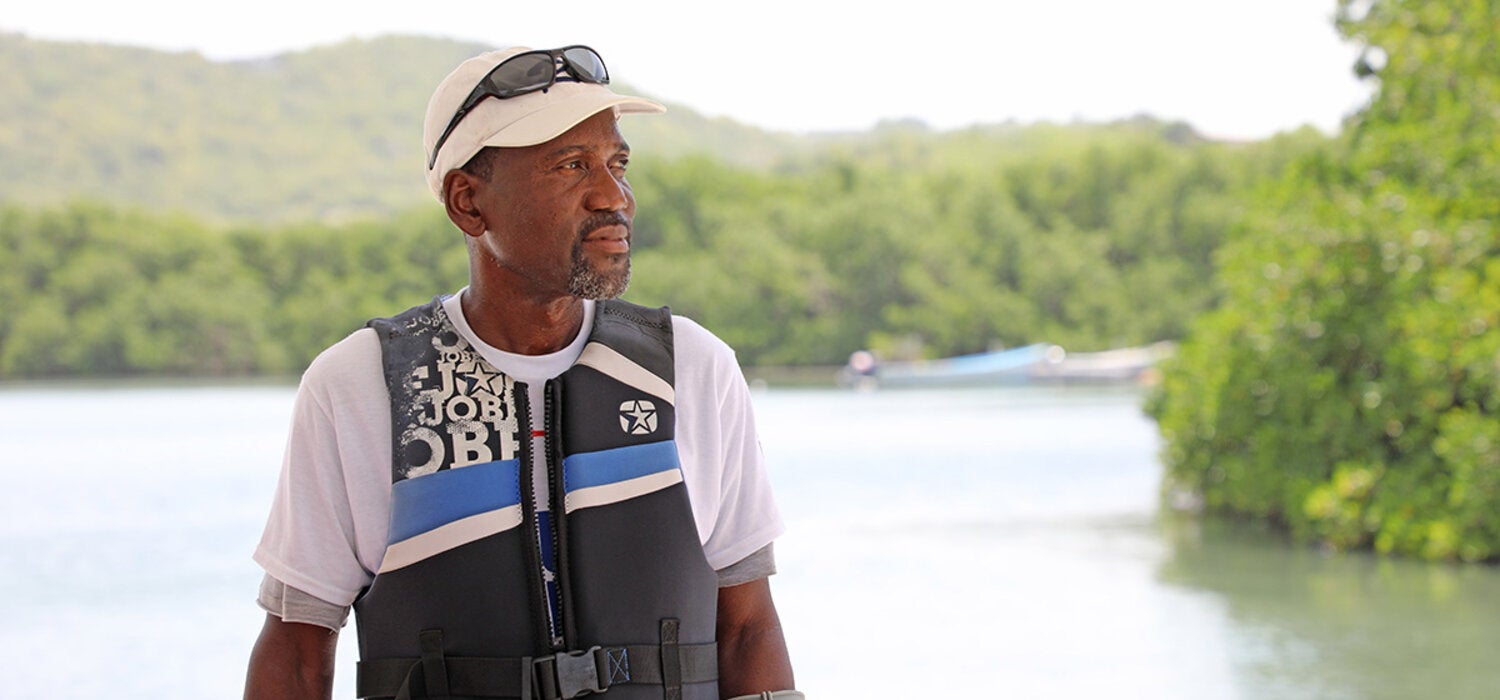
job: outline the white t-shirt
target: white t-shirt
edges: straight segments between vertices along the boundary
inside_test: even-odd
[[[392,444],[389,399],[383,376],[381,351],[374,330],[359,329],[318,356],[305,372],[298,392],[281,476],[267,525],[253,558],[272,578],[335,605],[348,606],[372,579],[386,550],[390,511]],[[765,547],[784,531],[765,470],[748,390],[731,348],[694,321],[674,315],[676,417],[675,438],[699,538],[710,566],[722,569]],[[499,351],[477,339],[464,318],[456,294],[443,303],[458,332],[493,366],[538,392],[544,382],[572,366],[586,343],[586,332],[558,353],[528,357]],[[591,328],[595,304],[585,301],[584,329]],[[532,395],[533,405],[542,405],[538,395]]]

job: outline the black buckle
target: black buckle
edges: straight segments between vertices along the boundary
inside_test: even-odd
[[[560,652],[548,657],[538,658],[533,661],[540,693],[543,698],[565,700],[593,693],[605,692],[612,683],[610,672],[601,673],[596,654],[601,651],[601,647],[595,646],[583,651]]]

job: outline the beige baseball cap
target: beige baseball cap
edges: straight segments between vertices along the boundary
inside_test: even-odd
[[[616,116],[632,113],[662,113],[667,109],[654,101],[615,93],[607,85],[578,81],[560,72],[557,81],[547,89],[502,99],[491,97],[482,100],[454,126],[425,176],[431,190],[441,202],[443,180],[448,172],[465,164],[484,147],[525,147],[549,141],[603,110],[612,109]],[[440,83],[429,102],[424,121],[424,166],[449,123],[479,82],[504,60],[532,50],[525,47],[511,47],[506,49],[487,52],[464,61]]]

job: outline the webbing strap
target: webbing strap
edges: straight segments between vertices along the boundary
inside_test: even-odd
[[[505,698],[533,697],[537,700],[559,700],[558,696],[548,697],[530,682],[541,665],[529,659],[449,656],[442,657],[448,695]],[[426,697],[434,694],[435,685],[426,676],[426,658],[396,658],[358,661],[356,675],[356,695],[360,698]],[[627,645],[601,648],[595,657],[602,665],[600,678],[612,685],[663,685],[665,680],[660,645]],[[676,646],[679,685],[714,681],[718,679],[716,643]],[[421,695],[411,695],[418,688],[425,688],[427,692]],[[539,657],[544,662],[553,657]]]
[[[660,657],[663,679],[662,683],[664,700],[682,700],[682,677],[678,643],[679,633],[679,620],[675,618],[665,618],[660,621]]]
[[[712,643],[694,645],[679,645],[677,658],[680,670],[679,683],[688,684],[718,680],[717,657],[717,645]],[[625,649],[632,660],[630,668],[630,684],[662,685],[665,679],[660,662],[660,647],[656,645],[626,645]],[[638,663],[635,659],[645,660]]]
[[[438,697],[446,697],[450,695],[448,684],[448,675],[445,662],[441,629],[430,629],[419,632],[419,641],[422,654],[421,661],[423,677],[428,695]]]
[[[522,697],[523,678],[530,678],[530,664],[526,665],[524,675],[521,658],[483,658],[446,656],[443,661],[447,671],[446,683],[450,695],[492,697]],[[406,658],[361,661],[357,664],[356,679],[356,696],[361,698],[423,698],[433,694],[420,689],[431,690],[422,659]]]

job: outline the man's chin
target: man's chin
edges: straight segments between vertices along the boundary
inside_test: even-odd
[[[628,287],[630,280],[630,271],[628,263],[624,270],[616,273],[606,274],[601,274],[595,271],[585,271],[580,274],[574,274],[570,280],[570,292],[575,296],[583,299],[602,300],[617,298],[624,294]]]

